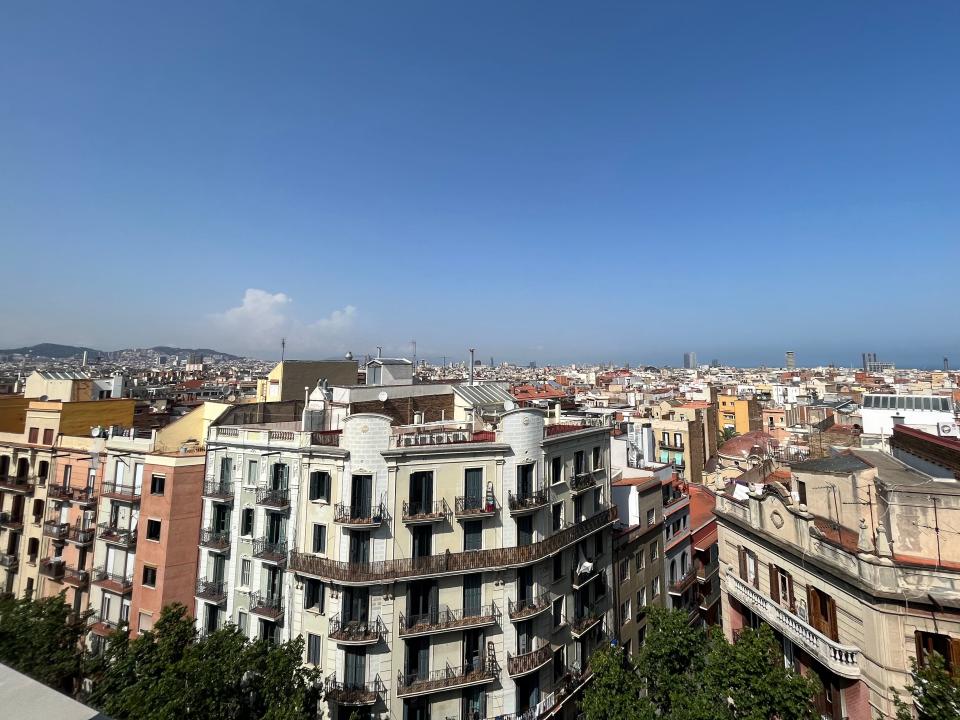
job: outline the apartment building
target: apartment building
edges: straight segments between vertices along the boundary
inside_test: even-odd
[[[734,395],[720,394],[717,398],[718,422],[720,430],[731,429],[740,435],[762,429],[762,407],[757,399],[740,397]]]
[[[664,479],[673,476],[672,466],[664,465],[638,471],[628,468],[624,469],[622,477],[614,481],[612,488],[613,499],[618,508],[620,523],[613,534],[614,590],[618,636],[621,645],[630,653],[637,653],[645,640],[647,607],[665,605],[663,558],[663,535],[664,521],[662,488]]]
[[[895,715],[891,687],[904,694],[913,658],[922,665],[934,650],[943,656],[952,672],[960,669],[960,536],[947,530],[960,522],[960,485],[953,475],[931,475],[921,470],[927,465],[943,467],[960,462],[960,442],[916,431],[894,429],[894,437],[903,434],[899,460],[877,450],[855,450],[792,465],[790,480],[730,488],[717,496],[716,508],[722,582],[723,629],[730,639],[743,626],[768,623],[782,644],[785,660],[802,672],[817,674],[825,688],[816,702],[825,718],[862,720]]]
[[[75,607],[82,608],[84,599],[82,578],[75,575],[84,569],[85,551],[89,546],[91,516],[84,491],[75,503],[66,502],[56,491],[49,492],[50,481],[64,471],[60,468],[76,451],[87,461],[76,477],[77,486],[86,492],[91,464],[95,464],[100,445],[92,435],[91,429],[114,423],[132,423],[134,400],[115,400],[72,402],[28,400],[18,431],[0,432],[0,592],[26,597],[52,594],[47,583],[60,583],[66,575],[68,582],[79,582],[71,599]]]
[[[682,403],[675,401],[664,401],[652,409],[652,418],[642,420],[651,424],[656,444],[656,461],[663,464],[672,464],[678,474],[683,478],[693,483],[702,483],[705,464],[710,457],[711,437],[714,451],[716,447],[716,432],[709,434],[710,422],[707,417],[710,404],[704,402]]]
[[[607,587],[612,561],[611,533],[618,513],[610,501],[609,428],[590,420],[548,421],[541,409],[505,409],[474,424],[451,421],[401,425],[388,415],[366,412],[344,416],[331,412],[336,388],[314,395],[300,425],[289,423],[231,425],[229,412],[210,431],[195,615],[201,632],[233,621],[250,636],[280,640],[302,635],[306,642],[304,661],[321,669],[326,679],[326,709],[331,717],[347,718],[353,714],[411,718],[522,716],[533,718],[574,713],[571,700],[589,678],[588,657],[606,637],[613,607]]]

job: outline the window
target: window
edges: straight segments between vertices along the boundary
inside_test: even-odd
[[[143,567],[142,578],[142,585],[149,587],[155,587],[157,579],[157,567],[145,566]]]
[[[318,667],[321,663],[321,636],[310,633],[307,638],[307,663]]]
[[[599,556],[603,554],[603,533],[597,533],[594,537],[594,550],[595,556]]]
[[[632,619],[631,610],[631,601],[629,598],[621,604],[620,611],[620,624],[623,625],[630,621]]]
[[[577,450],[574,455],[574,475],[579,476],[586,472],[585,461],[585,453],[581,450]]]
[[[65,487],[69,485],[72,473],[72,465],[64,465],[63,472],[63,478],[62,483]]]
[[[563,502],[552,505],[552,523],[553,531],[558,531],[562,528],[563,520],[562,516],[563,506]]]
[[[153,625],[153,619],[151,614],[142,611],[138,613],[138,634],[142,634],[152,629]]]
[[[681,433],[674,433],[674,443],[673,447],[679,448],[683,448],[683,441]]]
[[[563,597],[558,597],[553,602],[552,612],[553,616],[553,628],[559,628],[564,624],[563,605]]]
[[[645,644],[646,624],[640,627],[638,634],[638,648],[643,646]]]
[[[312,546],[312,550],[314,553],[323,554],[326,552],[326,526],[322,524],[317,524],[313,524]]]
[[[563,560],[562,553],[557,553],[553,558],[553,582],[559,581],[563,575]]]
[[[247,613],[239,610],[237,618],[237,625],[242,633],[247,634],[248,630]]]
[[[232,459],[228,456],[221,457],[220,470],[220,481],[223,483],[229,483],[232,479]]]
[[[43,430],[43,444],[48,445],[53,445],[54,431],[51,427]]]
[[[561,456],[558,456],[551,459],[551,480],[554,484],[562,482],[563,478],[563,464]]]
[[[151,495],[158,495],[162,496],[164,494],[165,486],[165,476],[154,474],[151,477]]]
[[[482,548],[482,520],[463,522],[464,534],[464,551],[479,550]]]
[[[632,641],[628,640],[623,643],[623,646],[625,655],[629,656],[631,653],[631,642]]]
[[[147,519],[146,538],[153,541],[160,541],[161,537],[161,521],[154,519]]]
[[[742,546],[738,548],[740,578],[750,584],[759,590],[759,581],[758,562],[756,554]]]
[[[241,587],[250,587],[251,567],[251,560],[247,559],[242,559],[241,564],[240,583]]]
[[[793,582],[790,573],[770,563],[769,567],[771,596],[775,602],[794,611],[795,605]]]
[[[629,559],[627,558],[620,559],[618,572],[619,574],[619,579],[621,583],[625,582],[630,579],[630,574]]]
[[[798,499],[801,504],[807,504],[807,498],[806,485],[804,481],[798,480],[797,483]]]
[[[330,488],[331,482],[329,473],[321,471],[313,471],[310,475],[309,498],[312,501],[321,501],[330,502]]]
[[[658,557],[658,545],[655,540],[649,547],[649,551],[650,557],[651,562],[655,561]]]
[[[39,428],[31,427],[28,432],[28,441],[30,444],[34,444],[38,443],[39,432]]]
[[[304,609],[312,609],[318,612],[324,612],[324,585],[320,580],[312,579],[305,579],[304,584]]]
[[[602,468],[602,458],[601,447],[598,446],[593,448],[592,453],[592,469],[596,470]]]
[[[659,577],[655,577],[651,585],[651,597],[655,598],[659,596],[661,591],[661,585]]]
[[[258,477],[258,462],[255,458],[247,461],[246,485],[256,486]]]
[[[254,516],[254,512],[252,508],[246,508],[242,510],[241,517],[240,535],[245,536],[251,536],[253,532]]]
[[[646,522],[647,526],[655,525],[656,517],[655,509],[650,509],[647,511]]]
[[[916,653],[918,665],[922,667],[927,665],[930,655],[935,652],[943,658],[946,670],[960,678],[960,639],[955,639],[945,635],[926,632],[917,630],[915,634]]]
[[[635,568],[637,573],[644,569],[645,565],[645,553],[641,550],[635,554]]]
[[[645,587],[636,592],[636,601],[637,607],[636,609],[638,622],[642,614],[642,610],[647,604],[647,599],[646,601],[647,593],[646,589]]]

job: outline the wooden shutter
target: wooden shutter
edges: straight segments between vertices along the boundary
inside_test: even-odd
[[[915,630],[915,640],[916,660],[918,667],[925,665],[925,657],[922,636],[920,630]]]
[[[788,588],[788,599],[789,607],[791,612],[796,612],[796,605],[794,591],[794,585],[792,575],[788,574],[787,576]]]
[[[811,626],[819,630],[821,623],[819,595],[815,587],[809,584],[807,588],[808,600],[808,621]]]
[[[739,571],[740,577],[744,582],[748,581],[746,554],[745,550],[742,546],[738,546]]]
[[[778,570],[776,566],[772,563],[768,564],[770,584],[770,595],[775,603],[779,603],[780,601]]]
[[[839,642],[836,609],[836,601],[831,597],[827,597],[827,605],[829,620],[829,637],[835,642]]]
[[[320,474],[317,470],[310,474],[309,483],[309,500],[315,500],[320,498]]]
[[[951,638],[949,641],[949,658],[948,658],[951,674],[956,678],[960,678],[960,639]]]

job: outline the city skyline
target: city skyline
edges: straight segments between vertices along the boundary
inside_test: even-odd
[[[780,363],[787,347],[804,363],[854,364],[865,347],[899,364],[936,366],[943,355],[960,357],[958,328],[934,320],[954,300],[946,269],[960,262],[957,151],[953,130],[960,105],[953,78],[960,56],[952,31],[960,11],[951,3],[917,8],[886,4],[808,9],[764,5],[663,7],[617,6],[590,12],[569,4],[504,8],[289,6],[273,13],[252,5],[70,8],[40,4],[11,8],[0,34],[9,111],[0,115],[4,168],[0,181],[0,234],[19,268],[0,287],[0,344],[11,348],[44,340],[107,347],[163,343],[216,346],[238,354],[275,357],[282,336],[296,357],[318,357],[418,340],[427,356],[476,345],[484,355],[559,361],[604,356],[673,364],[686,349],[736,364]],[[892,297],[876,269],[912,252],[923,269]],[[37,293],[37,275],[58,277]],[[88,271],[66,273],[66,259]],[[614,283],[604,293],[597,276]]]

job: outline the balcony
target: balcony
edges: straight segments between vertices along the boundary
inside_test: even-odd
[[[525,620],[540,614],[550,609],[551,605],[551,601],[549,593],[545,592],[533,597],[520,599],[516,602],[508,599],[508,615],[512,621],[518,621]]]
[[[225,582],[219,581],[212,581],[201,578],[197,580],[195,596],[199,599],[217,604],[221,604],[225,603],[227,595]]]
[[[73,490],[70,486],[66,486],[57,484],[52,484],[48,486],[47,491],[48,499],[63,501],[70,501],[72,498]]]
[[[203,497],[217,501],[232,501],[234,496],[234,483],[220,480],[206,480],[203,485],[202,494]]]
[[[271,541],[266,538],[259,538],[254,540],[253,545],[253,556],[262,560],[280,565],[285,565],[287,560],[287,541]]]
[[[445,632],[496,625],[500,623],[501,614],[495,603],[478,608],[462,610],[445,607],[441,608],[436,611],[417,615],[399,615],[400,624],[399,635],[403,637],[413,637]]]
[[[573,619],[568,621],[571,629],[571,633],[574,638],[578,638],[586,634],[603,620],[603,613],[596,605],[586,609],[575,615]]]
[[[681,577],[671,580],[668,586],[668,593],[672,595],[681,595],[696,582],[697,577],[695,569],[692,565]]]
[[[418,672],[408,673],[398,672],[397,683],[397,696],[402,697],[409,697],[444,691],[454,688],[460,688],[490,683],[495,680],[499,672],[499,668],[496,663],[495,658],[490,657],[485,660],[479,660],[474,663],[452,668],[448,663],[444,669],[426,672]]]
[[[91,544],[95,537],[96,531],[95,527],[83,528],[75,525],[71,528],[67,537],[67,541],[73,544],[82,546]]]
[[[495,497],[491,496],[458,496],[455,500],[455,516],[459,519],[473,519],[492,516],[497,512]]]
[[[856,679],[861,675],[859,663],[860,650],[856,647],[843,645],[830,639],[815,629],[799,617],[790,612],[731,572],[726,572],[725,582],[728,593],[743,605],[804,650],[831,671],[845,678]]]
[[[23,513],[15,514],[5,511],[0,513],[0,526],[9,530],[16,531],[22,530],[23,526]]]
[[[542,541],[519,546],[391,560],[368,562],[339,561],[311,554],[292,552],[291,557],[291,569],[298,573],[343,585],[361,586],[370,584],[440,576],[529,566],[550,557],[586,537],[616,522],[618,515],[617,506],[611,506],[583,521],[554,534]]]
[[[549,500],[549,492],[545,489],[540,489],[521,494],[508,493],[508,504],[511,515],[520,515],[532,513],[548,504]]]
[[[508,674],[512,677],[516,677],[526,675],[540,669],[550,661],[552,657],[552,649],[549,643],[546,643],[539,648],[516,656],[507,653],[507,662]]]
[[[341,706],[362,706],[385,702],[386,696],[386,687],[377,675],[372,682],[365,683],[348,683],[337,681],[334,672],[325,679],[326,700],[334,702]]]
[[[680,452],[685,452],[685,445],[682,441],[678,443],[674,441],[669,441],[659,440],[659,446],[661,450]]]
[[[331,430],[327,431],[311,431],[310,444],[314,446],[333,447],[338,447],[340,438],[342,434],[342,430]]]
[[[90,580],[90,575],[88,571],[70,566],[65,566],[62,580],[64,584],[69,585],[80,590],[88,588]]]
[[[334,523],[359,528],[373,528],[378,527],[383,523],[384,509],[382,504],[372,505],[351,505],[343,503],[337,503],[334,508]]]
[[[702,587],[700,592],[699,606],[700,610],[707,611],[720,600],[721,593],[719,580],[708,587],[708,591],[704,593]]]
[[[288,508],[290,503],[289,492],[289,488],[269,488],[263,487],[257,489],[256,496],[256,504],[279,509]]]
[[[449,427],[449,422],[446,427],[440,425],[433,427],[426,425],[399,427],[399,432],[393,436],[392,448],[409,448],[488,442],[496,442],[496,433],[492,431],[474,431],[466,427],[456,428]]]
[[[379,616],[372,621],[342,620],[339,612],[330,619],[328,630],[328,636],[339,644],[356,646],[363,645],[375,645],[382,639],[386,632],[386,628]]]
[[[719,563],[714,563],[706,564],[698,562],[696,564],[696,571],[697,581],[702,584],[708,582],[712,577],[718,573],[719,569]]]
[[[596,487],[598,479],[602,476],[603,468],[599,468],[592,471],[586,471],[574,474],[569,481],[569,486],[572,493],[577,495]]]
[[[57,558],[48,558],[41,561],[39,565],[39,574],[52,580],[59,581],[64,577],[64,560]]]
[[[402,505],[402,522],[406,524],[426,524],[444,521],[450,514],[450,510],[444,499],[440,499],[429,504],[415,503],[404,501]]]
[[[127,594],[132,591],[133,579],[132,575],[125,575],[106,571],[103,567],[94,569],[92,576],[92,583],[104,589],[120,594]]]
[[[19,561],[17,555],[12,553],[6,553],[4,554],[0,554],[0,567],[6,568],[10,572],[16,572]]]
[[[206,528],[201,530],[200,540],[199,545],[217,552],[225,552],[229,550],[230,546],[230,534],[228,530],[215,530],[211,528]]]
[[[70,529],[69,523],[52,522],[48,521],[43,524],[42,532],[43,536],[51,538],[57,541],[65,541],[69,533]]]
[[[126,624],[116,620],[112,620],[104,617],[99,613],[90,617],[89,621],[90,625],[90,631],[95,634],[102,637],[108,637],[121,626]]]
[[[250,613],[256,614],[276,622],[280,622],[283,616],[284,612],[281,595],[257,592],[250,593],[249,610]]]
[[[99,539],[107,543],[127,549],[134,547],[136,543],[136,529],[118,527],[109,523],[101,523],[98,525],[99,531]]]
[[[25,476],[0,476],[0,490],[22,494],[26,494],[32,491],[34,487],[33,478]]]
[[[101,497],[113,499],[125,502],[140,502],[141,489],[127,484],[119,484],[115,482],[106,482],[102,484],[101,493]]]
[[[581,572],[575,568],[571,570],[571,586],[573,590],[578,590],[586,586],[593,581],[600,577],[600,571],[594,564],[590,568]]]

